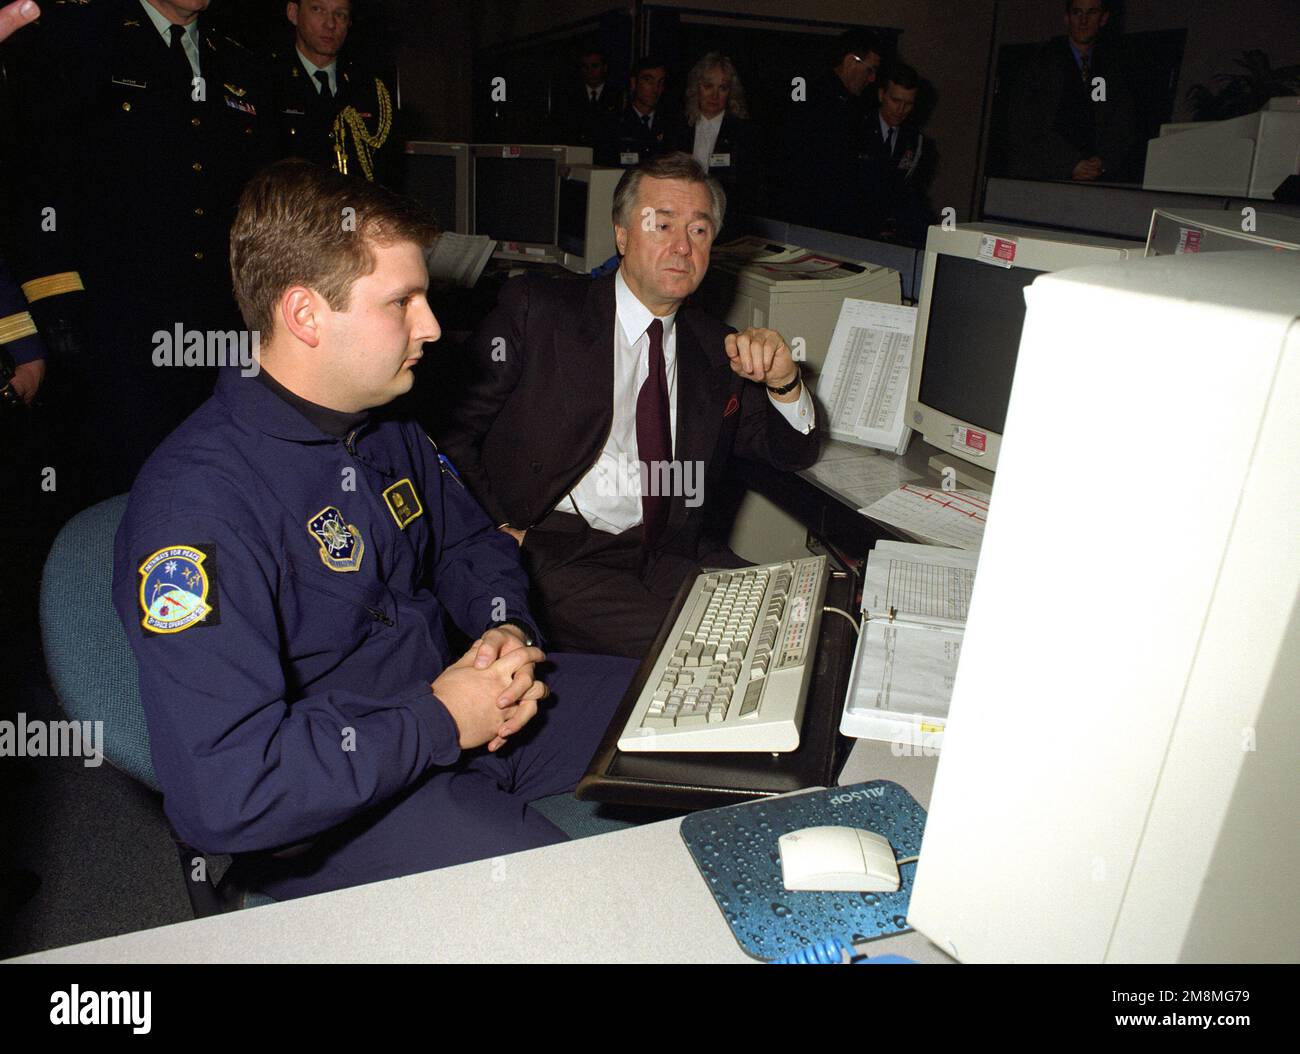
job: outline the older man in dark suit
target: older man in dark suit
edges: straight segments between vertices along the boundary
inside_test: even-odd
[[[525,278],[510,282],[474,340],[475,377],[440,438],[472,491],[500,527],[521,542],[548,638],[555,647],[637,656],[645,654],[681,583],[704,566],[737,565],[740,561],[703,530],[706,499],[721,489],[733,453],[789,471],[812,464],[817,450],[814,408],[784,339],[776,331],[754,328],[738,334],[684,302],[702,281],[726,202],[721,187],[687,154],[674,154],[642,164],[623,176],[614,198],[615,236],[622,259],[617,274],[588,282]]]

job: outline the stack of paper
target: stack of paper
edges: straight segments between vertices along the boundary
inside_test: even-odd
[[[934,753],[942,743],[976,568],[976,555],[959,549],[883,541],[871,551],[865,571],[863,594],[863,622],[840,730],[846,735],[890,741],[897,754]]]
[[[426,261],[431,283],[473,288],[496,247],[496,241],[487,236],[462,235],[451,231],[444,231],[438,237],[431,248],[426,251]]]
[[[939,545],[950,545],[977,552],[980,548],[989,510],[990,495],[980,492],[936,489],[908,482],[859,512],[894,527],[914,538]]]
[[[911,433],[904,421],[917,309],[867,300],[845,298],[817,386],[817,396],[829,413],[828,432],[833,437],[902,454]]]
[[[903,483],[920,478],[918,474],[908,469],[894,456],[858,445],[831,439],[823,445],[818,460],[814,465],[800,473],[850,507],[859,508],[869,505],[897,489]]]

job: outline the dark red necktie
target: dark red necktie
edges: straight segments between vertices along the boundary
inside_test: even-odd
[[[665,467],[672,457],[669,395],[663,346],[663,322],[655,318],[647,329],[649,373],[637,396],[636,427],[639,460],[644,467],[642,501],[645,545],[650,546],[658,539],[667,521],[671,498],[669,494],[652,495],[647,492],[655,488],[649,485],[652,481],[666,482],[673,477],[666,469],[655,470],[656,463]]]

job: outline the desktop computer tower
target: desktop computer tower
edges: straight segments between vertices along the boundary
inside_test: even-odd
[[[960,961],[1193,962],[1295,961],[1300,940],[1294,885],[1300,862],[1295,826],[1300,748],[1300,503],[1295,500],[1296,466],[1300,464],[1300,256],[1247,250],[1133,260],[1042,275],[1026,291],[1027,310],[1002,451],[908,921]]]

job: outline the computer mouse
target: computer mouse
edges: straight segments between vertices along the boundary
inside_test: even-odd
[[[789,890],[883,892],[897,891],[901,884],[896,860],[888,839],[872,831],[840,826],[821,826],[798,830],[779,836],[778,845],[785,888]]]

